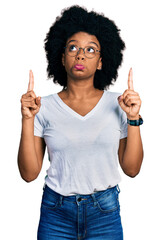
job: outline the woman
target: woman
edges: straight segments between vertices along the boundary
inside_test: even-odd
[[[45,47],[48,64],[48,76],[53,78],[54,82],[63,86],[63,90],[58,93],[53,94],[41,98],[36,96],[33,90],[34,86],[34,80],[32,71],[30,71],[30,78],[27,93],[21,97],[22,121],[22,132],[18,156],[18,164],[21,176],[25,181],[29,182],[36,179],[41,169],[46,146],[48,151],[50,164],[44,184],[40,219],[38,231],[38,239],[80,239],[119,240],[123,239],[123,233],[120,214],[119,195],[119,189],[120,175],[118,171],[118,160],[123,171],[130,177],[134,177],[140,172],[143,156],[143,150],[139,125],[143,123],[139,113],[141,104],[140,95],[133,90],[132,68],[130,70],[128,80],[128,89],[122,94],[108,91],[107,88],[116,81],[118,68],[122,62],[122,51],[126,47],[119,34],[119,30],[114,22],[105,17],[94,12],[89,12],[84,8],[73,6],[71,8],[64,10],[61,16],[56,18],[56,22],[52,25],[45,39]]]

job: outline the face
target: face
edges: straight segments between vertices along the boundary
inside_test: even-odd
[[[65,54],[62,55],[62,63],[66,69],[67,75],[68,78],[77,79],[81,79],[94,78],[94,75],[97,69],[101,70],[102,66],[102,62],[100,56],[100,52],[96,52],[96,54],[93,58],[89,58],[84,54],[83,49],[79,49],[77,56],[69,56],[66,49]],[[90,47],[87,51],[92,52],[94,48],[97,50],[101,50],[101,47],[99,42],[96,37],[96,36],[83,32],[78,32],[70,37],[66,42],[66,46],[72,46],[70,47],[72,51],[76,49],[75,46],[77,46],[80,48]],[[77,67],[77,63],[78,64],[83,65],[83,67],[79,67],[79,65]]]

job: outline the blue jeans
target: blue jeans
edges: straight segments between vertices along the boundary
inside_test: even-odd
[[[66,239],[73,240],[123,240],[123,231],[121,222],[120,211],[120,206],[118,196],[120,191],[118,185],[112,188],[107,189],[103,191],[99,191],[93,194],[87,195],[82,195],[64,196],[57,193],[45,185],[43,194],[42,198],[40,219],[38,229],[38,240],[62,240]]]

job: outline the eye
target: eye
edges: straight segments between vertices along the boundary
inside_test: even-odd
[[[87,47],[87,52],[90,53],[94,53],[95,51],[96,50],[92,47]]]
[[[77,51],[77,47],[74,45],[70,45],[68,49],[69,49],[70,52]]]

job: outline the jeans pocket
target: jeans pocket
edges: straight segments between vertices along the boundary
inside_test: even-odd
[[[115,189],[111,189],[111,192],[106,194],[101,198],[101,196],[98,200],[97,198],[97,203],[98,209],[102,212],[107,213],[115,211],[119,209],[119,207],[118,192],[117,188],[113,188]]]
[[[59,198],[57,198],[54,196],[49,192],[44,190],[44,193],[43,194],[41,206],[45,208],[50,210],[54,210],[57,209],[60,204],[59,203]]]

